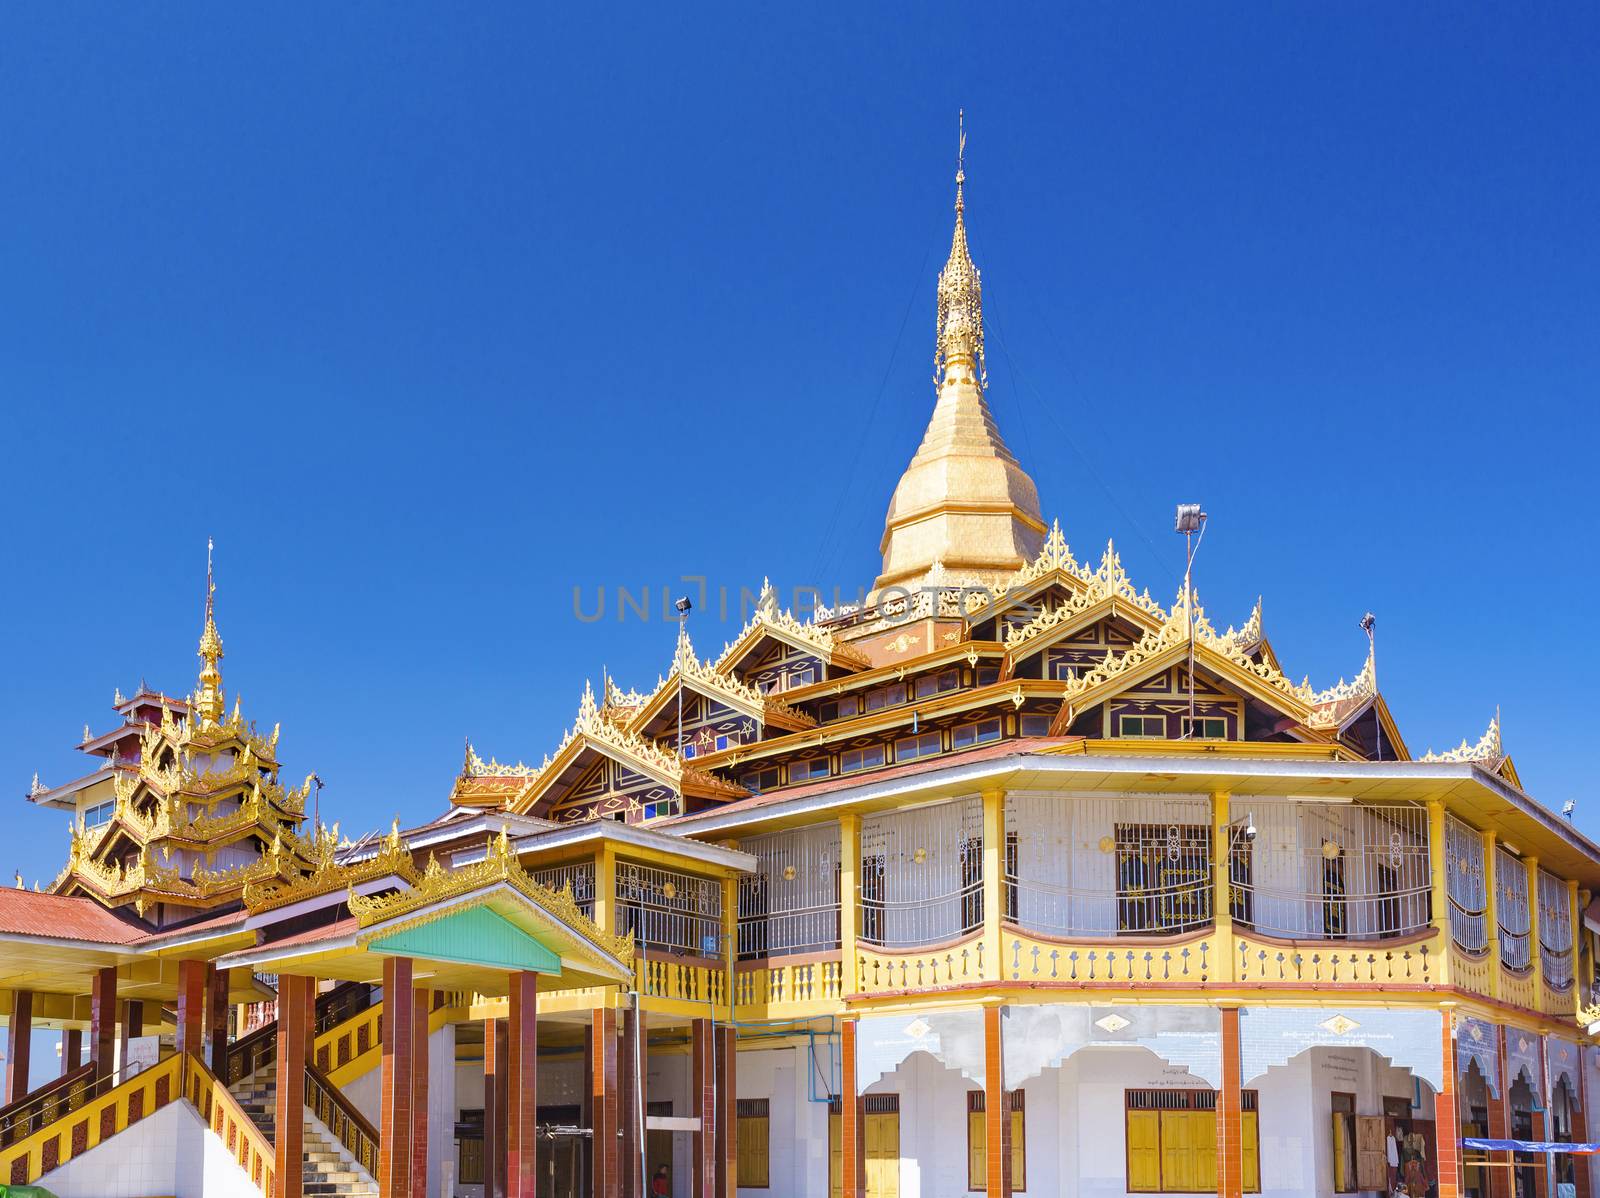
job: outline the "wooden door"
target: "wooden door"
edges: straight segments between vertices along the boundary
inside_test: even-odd
[[[899,1141],[899,1111],[868,1113],[864,1118],[866,1179],[865,1198],[898,1198],[898,1187],[900,1158]]]

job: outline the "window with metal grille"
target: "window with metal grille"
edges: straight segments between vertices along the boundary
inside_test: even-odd
[[[1210,829],[1207,825],[1169,823],[1165,824],[1117,824],[1116,829],[1118,932],[1174,933],[1203,927],[1211,923]]]
[[[616,932],[623,935],[633,933],[638,948],[648,951],[666,951],[712,957],[721,956],[721,888],[718,882],[629,862],[618,862],[616,869]]]
[[[838,948],[840,940],[840,835],[838,823],[830,823],[751,838],[741,843],[741,849],[757,858],[757,869],[739,879],[738,952],[740,959],[758,959],[777,955],[822,952]]]
[[[1212,885],[1210,870],[1210,802],[1198,797],[1149,798],[1065,796],[1057,793],[1012,791],[1006,796],[1007,851],[1005,861],[1006,918],[1031,931],[1062,937],[1174,932],[1209,922]],[[1018,833],[1014,848],[1008,835]]]

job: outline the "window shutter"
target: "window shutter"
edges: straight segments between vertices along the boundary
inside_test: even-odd
[[[1154,1110],[1129,1110],[1127,1114],[1128,1189],[1133,1192],[1158,1192],[1161,1186],[1160,1135],[1159,1112]]]
[[[1260,1176],[1258,1112],[1251,1110],[1242,1112],[1243,1189],[1247,1192],[1259,1192],[1261,1188]]]
[[[1384,1117],[1380,1116],[1358,1116],[1356,1118],[1357,1160],[1357,1190],[1387,1191],[1388,1173],[1385,1145]]]

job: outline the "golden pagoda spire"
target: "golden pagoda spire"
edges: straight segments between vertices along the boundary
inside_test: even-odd
[[[887,513],[881,545],[883,566],[874,586],[874,597],[890,587],[916,588],[929,579],[948,576],[971,581],[992,582],[1009,575],[1037,556],[1047,530],[1042,520],[1035,485],[1005,445],[984,396],[984,344],[980,276],[969,251],[964,220],[964,113],[958,144],[956,217],[950,255],[938,278],[935,367],[937,400],[923,439],[896,488]]]
[[[204,610],[205,615],[203,631],[198,645],[198,654],[204,663],[199,675],[199,686],[195,698],[195,713],[202,729],[213,729],[219,726],[225,707],[225,700],[219,663],[224,655],[221,639],[214,618],[214,586],[212,556],[215,543],[208,537],[206,590]]]
[[[962,370],[970,379],[975,369],[977,384],[984,382],[985,369],[980,274],[970,255],[964,221],[964,114],[963,110],[958,117],[958,168],[956,174],[955,224],[949,257],[939,276],[937,292],[935,382],[942,383],[956,370]]]

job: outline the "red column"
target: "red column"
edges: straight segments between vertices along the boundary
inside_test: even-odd
[[[643,1102],[643,1080],[638,1066],[644,1062],[647,1046],[639,1037],[643,1035],[643,1015],[630,1007],[624,1010],[622,1017],[623,1034],[619,1046],[618,1090],[619,1103],[618,1116],[622,1131],[620,1151],[622,1160],[622,1198],[643,1198],[646,1192],[641,1155],[639,1112]]]
[[[138,1000],[127,1000],[123,1005],[123,1018],[121,1028],[121,1058],[125,1063],[128,1058],[131,1039],[143,1036],[143,1003]]]
[[[61,1075],[65,1076],[78,1066],[81,1060],[83,1035],[81,1029],[68,1029],[63,1032],[61,1046]]]
[[[1435,1131],[1437,1151],[1437,1178],[1438,1198],[1459,1198],[1462,1192],[1461,1153],[1461,1123],[1457,1095],[1456,1061],[1452,1007],[1445,1006],[1441,1011],[1442,1051],[1443,1067],[1442,1086],[1435,1099]]]
[[[503,1019],[484,1020],[484,1059],[485,1081],[484,1110],[484,1182],[486,1198],[505,1198],[506,1175],[505,1170],[507,1075],[507,1021]]]
[[[620,1198],[622,1191],[622,1166],[618,1119],[619,1115],[618,1048],[616,1012],[608,1008],[598,1008],[593,1011],[588,1037],[588,1057],[591,1062],[588,1099],[591,1113],[591,1143],[592,1193],[595,1198]]]
[[[1510,1139],[1509,1103],[1511,1080],[1507,1075],[1504,1030],[1496,1024],[1496,1049],[1500,1090],[1498,1098],[1491,1091],[1485,1095],[1488,1106],[1488,1139]],[[1513,1171],[1503,1166],[1499,1158],[1504,1156],[1506,1163],[1513,1159],[1510,1153],[1493,1153],[1490,1158],[1490,1166],[1482,1171],[1486,1177],[1489,1198],[1510,1198]]]
[[[315,985],[313,978],[294,975],[280,975],[278,980],[275,1108],[274,1115],[274,1198],[302,1198],[303,1184],[306,1067],[311,1055]]]
[[[1216,1178],[1218,1198],[1243,1198],[1243,1147],[1239,1010],[1235,1007],[1221,1008],[1222,1083],[1217,1095],[1216,1110]]]
[[[33,995],[31,991],[16,990],[13,997],[13,1011],[9,1022],[5,1100],[7,1104],[20,1100],[28,1091],[28,1080],[31,1052],[32,1015]]]
[[[737,1028],[725,1027],[716,1030],[716,1145],[717,1171],[716,1192],[719,1198],[737,1198]]]
[[[207,1054],[212,1070],[220,1077],[225,1077],[228,1041],[228,1019],[229,1007],[228,998],[230,970],[212,967],[209,972],[208,998],[206,1020]]]
[[[184,960],[179,962],[178,979],[176,1048],[180,1054],[185,1053],[200,1057],[203,1051],[207,983],[205,961]]]
[[[692,1135],[692,1198],[716,1198],[716,1133],[717,1129],[715,1040],[712,1022],[707,1019],[694,1019],[692,1023],[691,1058],[693,1114],[700,1119],[700,1130]]]
[[[383,968],[383,999],[380,1089],[380,1140],[378,1184],[380,1198],[411,1198],[411,1119],[414,1016],[413,962],[407,957],[385,957]]]
[[[841,1024],[841,1083],[840,1106],[841,1162],[841,1198],[864,1198],[864,1171],[861,1105],[857,1090],[857,1019],[846,1019]]]
[[[511,974],[508,1009],[507,1194],[507,1198],[537,1198],[537,974],[525,970]]]
[[[1011,1124],[1009,1094],[1004,1085],[1002,1033],[1002,1007],[985,1007],[983,1011],[985,1055],[985,1191],[989,1198],[1011,1198],[1013,1183],[1011,1172]]]
[[[113,1070],[117,1027],[117,975],[115,967],[106,967],[96,971],[92,984],[91,999],[90,1057],[96,1065],[95,1077],[99,1078],[109,1076]]]
[[[420,987],[415,992],[413,1007],[412,1128],[412,1157],[411,1198],[426,1198],[429,1156],[428,1113],[430,1016],[432,992]]]

